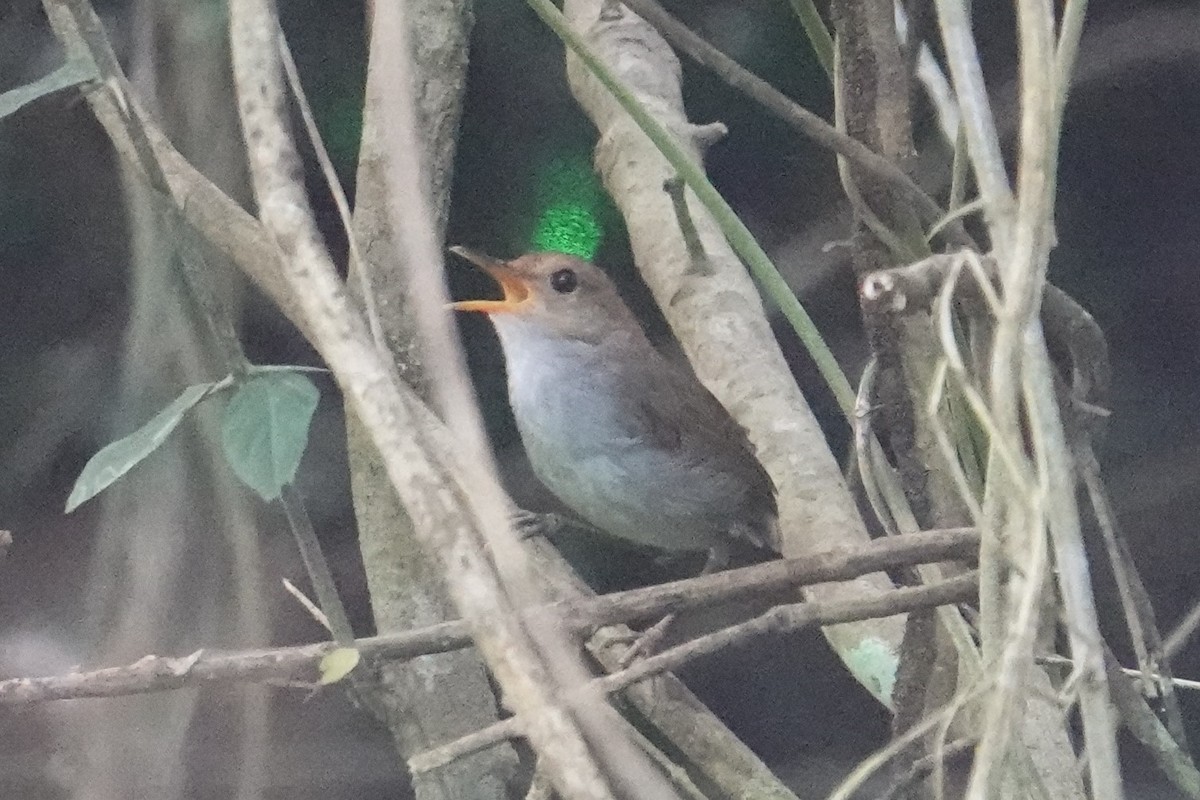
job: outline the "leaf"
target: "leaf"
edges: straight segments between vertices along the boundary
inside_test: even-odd
[[[92,63],[81,61],[68,61],[57,69],[40,79],[0,94],[0,120],[14,113],[24,106],[49,94],[82,83],[98,79],[99,75]]]
[[[225,455],[236,475],[265,500],[277,499],[283,486],[293,481],[306,445],[309,426],[319,398],[319,391],[307,377],[293,372],[272,372],[258,375],[242,384],[230,401],[225,413],[222,434]]]
[[[188,387],[171,403],[135,432],[104,447],[88,461],[77,480],[67,501],[65,512],[70,512],[105,489],[159,447],[176,427],[186,413],[222,383],[209,382]]]
[[[339,682],[344,678],[357,666],[361,659],[360,653],[357,649],[348,647],[339,647],[324,655],[318,664],[321,675],[318,684],[327,685]]]

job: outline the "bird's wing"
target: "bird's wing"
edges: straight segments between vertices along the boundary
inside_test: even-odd
[[[755,514],[774,517],[778,514],[774,484],[758,459],[745,431],[711,393],[688,371],[655,351],[647,361],[635,366],[644,392],[638,392],[628,411],[642,438],[657,448],[685,453],[699,466],[743,476],[748,480],[747,510]]]

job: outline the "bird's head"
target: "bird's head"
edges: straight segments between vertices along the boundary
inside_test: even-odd
[[[639,325],[620,297],[612,281],[595,265],[573,256],[554,252],[531,253],[508,261],[497,259],[463,247],[456,246],[449,249],[489,274],[500,284],[504,298],[497,300],[470,300],[451,303],[453,310],[486,312],[500,332],[510,323],[531,326],[544,335],[598,343],[615,330],[641,330]]]

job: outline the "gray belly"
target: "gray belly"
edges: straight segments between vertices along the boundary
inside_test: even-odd
[[[535,474],[558,498],[589,523],[613,535],[641,544],[672,550],[705,550],[726,539],[741,499],[739,489],[729,477],[683,466],[668,453],[651,448],[602,412],[574,415],[571,424],[561,424],[549,413],[536,418],[517,412],[518,425]]]

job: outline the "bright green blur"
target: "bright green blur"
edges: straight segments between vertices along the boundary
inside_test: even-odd
[[[586,155],[579,154],[568,157],[555,157],[545,163],[536,173],[535,193],[538,199],[538,217],[532,236],[532,245],[535,250],[549,250],[567,253],[591,260],[599,248],[603,235],[600,215],[604,200],[603,192]]]

